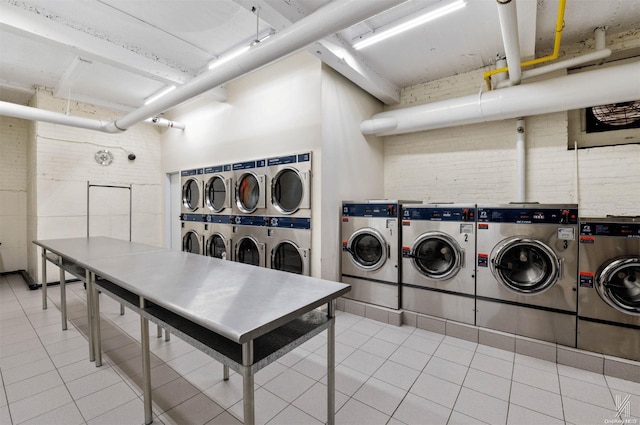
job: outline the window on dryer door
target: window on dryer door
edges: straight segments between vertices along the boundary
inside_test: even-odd
[[[282,242],[273,250],[272,257],[272,268],[278,270],[299,274],[303,274],[303,262],[298,249],[292,242]]]

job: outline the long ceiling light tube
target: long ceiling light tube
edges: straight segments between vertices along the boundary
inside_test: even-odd
[[[363,8],[361,0],[335,0],[310,15],[300,20],[270,37],[269,41],[255,44],[244,54],[200,75],[152,103],[141,107],[114,121],[108,122],[68,116],[63,114],[0,101],[0,115],[32,120],[50,122],[109,133],[119,133],[138,123],[157,116],[161,113],[207,91],[302,49],[314,42],[338,31],[360,22],[399,4],[407,0],[381,0],[369,3]]]
[[[121,130],[125,130],[131,126],[150,117],[155,116],[188,100],[202,93],[295,52],[320,39],[364,20],[401,3],[406,0],[389,0],[368,2],[366,7],[362,7],[362,0],[335,0],[322,7],[312,14],[300,20],[270,37],[268,41],[256,44],[244,54],[213,69],[200,75],[157,101],[133,111],[114,122],[114,126]]]
[[[640,61],[627,64],[564,76],[556,78],[463,97],[379,113],[361,123],[361,133],[382,136],[402,134],[448,127],[566,111],[604,104],[625,102],[640,99]]]
[[[373,32],[371,36],[362,39],[357,38],[353,45],[354,50],[360,50],[414,28],[439,18],[462,8],[466,6],[467,0],[457,0],[442,6],[438,7],[434,9],[430,7],[424,9],[428,10],[413,18],[399,22],[392,23],[386,26],[381,27]]]

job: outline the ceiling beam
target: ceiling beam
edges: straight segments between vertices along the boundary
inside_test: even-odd
[[[102,38],[93,35],[90,30],[84,31],[51,19],[44,15],[20,6],[22,2],[15,5],[4,6],[0,15],[0,29],[31,40],[58,48],[62,47],[74,55],[111,65],[166,84],[182,84],[196,76],[192,72],[178,68],[158,58],[149,52],[142,52],[131,50]]]
[[[537,1],[521,1],[516,4],[520,48],[521,60],[524,61],[535,58],[537,14]]]
[[[307,50],[316,56],[324,63],[332,68],[367,92],[387,105],[392,105],[400,103],[400,88],[377,73],[351,45],[340,37],[334,34],[308,46]],[[303,10],[294,2],[280,2],[281,8],[277,10],[261,0],[258,3],[260,19],[265,22],[277,31],[290,25],[307,15],[307,11]],[[233,0],[237,4],[250,11],[256,6],[256,0]]]

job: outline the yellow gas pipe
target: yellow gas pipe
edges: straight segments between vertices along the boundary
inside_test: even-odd
[[[530,66],[557,59],[559,55],[562,33],[564,26],[564,15],[566,3],[566,0],[559,0],[558,11],[555,33],[554,49],[552,54],[544,57],[523,62],[519,65],[522,67]],[[509,66],[484,72],[484,78],[487,84],[488,89],[491,90],[491,85],[490,76],[497,74],[507,72]]]

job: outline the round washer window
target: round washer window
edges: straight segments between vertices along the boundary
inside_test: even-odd
[[[602,299],[617,310],[628,314],[640,316],[640,257],[625,256],[616,258],[605,263],[596,275],[596,288]]]
[[[375,229],[366,228],[354,232],[347,244],[347,250],[351,255],[352,261],[360,268],[371,271],[376,270],[382,266],[386,262],[387,246],[382,235]]]
[[[297,246],[291,242],[285,241],[277,245],[272,251],[271,264],[271,268],[274,269],[299,274],[303,274],[303,260]]]
[[[236,197],[236,201],[239,209],[244,212],[250,213],[256,210],[260,197],[260,186],[257,177],[252,173],[244,173],[237,182]]]
[[[236,261],[247,264],[258,266],[260,265],[260,255],[259,248],[257,244],[252,238],[248,237],[244,237],[238,241],[236,252]]]
[[[559,260],[551,248],[539,241],[531,239],[513,238],[501,243],[491,256],[491,269],[494,277],[506,287],[514,292],[522,294],[538,294],[552,287],[559,278]]]
[[[199,254],[200,252],[200,243],[198,234],[194,231],[187,231],[183,237],[182,242],[182,251],[187,252]]]
[[[413,247],[411,254],[412,261],[417,270],[426,277],[436,280],[443,280],[448,279],[456,275],[461,267],[461,251],[457,243],[449,236],[445,234],[437,232],[423,234],[419,237]]]
[[[215,258],[226,259],[227,254],[226,249],[226,245],[224,237],[217,233],[210,236],[207,242],[207,254],[210,256]]]
[[[200,193],[198,181],[195,179],[191,178],[184,183],[182,189],[182,200],[184,207],[192,211],[196,210],[198,208],[200,200]]]
[[[294,169],[286,168],[277,173],[272,182],[272,203],[279,211],[285,214],[291,214],[298,210],[303,198],[303,183],[299,174]]]
[[[224,205],[226,198],[227,190],[224,179],[220,176],[212,176],[208,181],[205,188],[205,199],[207,207],[212,210],[216,212],[220,212],[224,209]]]

